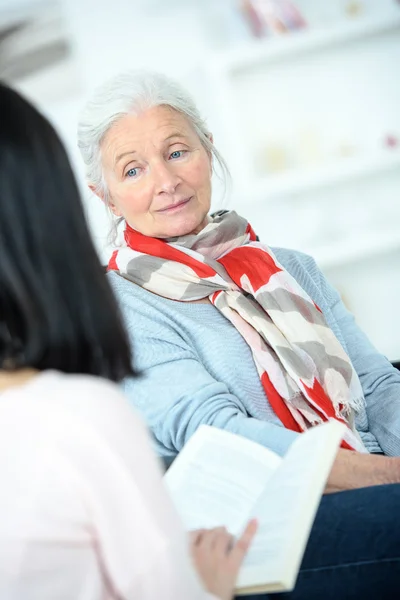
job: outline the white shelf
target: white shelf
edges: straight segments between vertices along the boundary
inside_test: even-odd
[[[54,3],[50,0],[3,0],[2,4],[0,7],[0,31],[20,24],[35,17],[45,11],[54,11]]]
[[[354,237],[355,241],[350,243],[349,242],[339,243],[329,246],[312,249],[309,252],[315,259],[321,269],[325,270],[340,267],[349,264],[363,261],[372,258],[376,255],[380,255],[397,251],[400,251],[400,225],[397,231],[391,231],[387,233],[382,232],[378,234],[374,235],[360,237],[356,231]]]
[[[74,55],[72,53],[63,60],[23,78],[13,81],[13,86],[29,98],[32,102],[37,103],[42,105],[46,104],[50,105],[54,103],[66,100],[80,91],[82,85]]]
[[[334,186],[354,180],[381,175],[396,169],[400,172],[400,150],[388,149],[375,156],[359,157],[346,157],[333,164],[311,169],[298,169],[280,174],[275,174],[264,177],[250,187],[245,185],[246,196],[252,202],[259,202],[267,200],[272,200],[278,197],[294,195],[330,186]],[[238,197],[244,194],[239,192]]]
[[[280,37],[251,42],[221,53],[215,57],[213,69],[218,71],[233,72],[249,68],[257,64],[290,58],[302,53],[320,50],[333,46],[342,45],[348,42],[356,41],[368,37],[389,33],[400,28],[400,10],[394,10],[392,15],[381,18],[362,18],[346,21],[339,25],[319,29],[303,29],[285,34]]]

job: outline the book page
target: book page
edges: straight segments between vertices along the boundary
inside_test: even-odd
[[[250,440],[223,430],[202,425],[189,441],[165,475],[164,479],[173,501],[187,530],[225,526],[233,535],[237,535],[246,525],[255,504],[277,467],[282,463],[282,459],[269,450]]]
[[[311,429],[297,438],[290,448],[280,466],[272,476],[255,505],[251,515],[258,519],[259,529],[242,568],[237,587],[243,587],[273,583],[281,583],[285,589],[293,588],[317,508],[344,432],[344,426],[335,421]]]

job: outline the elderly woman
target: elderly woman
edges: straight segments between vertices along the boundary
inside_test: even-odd
[[[137,364],[144,377],[126,382],[126,391],[153,431],[159,454],[170,461],[201,423],[228,429],[284,454],[294,438],[307,428],[330,419],[338,419],[349,426],[328,484],[335,490],[400,480],[400,462],[372,454],[400,455],[400,374],[375,350],[309,255],[261,244],[246,218],[227,211],[210,216],[212,170],[215,162],[225,166],[190,96],[172,80],[154,73],[130,72],[114,79],[98,91],[82,113],[78,137],[90,187],[125,224],[124,244],[116,249],[110,261],[110,281],[120,301],[135,349]]]
[[[144,376],[126,381],[125,390],[152,430],[158,452],[167,462],[173,459],[200,424],[214,425],[247,437],[283,455],[295,437],[307,428],[332,418],[347,423],[347,432],[327,484],[331,491],[400,481],[400,459],[390,457],[400,455],[400,374],[369,342],[311,257],[288,249],[271,248],[259,242],[249,222],[231,210],[209,215],[212,192],[211,178],[215,163],[226,167],[191,97],[175,82],[159,74],[138,71],[120,75],[99,89],[81,114],[78,136],[90,188],[105,202],[114,215],[125,222],[124,243],[116,247],[109,264],[109,280],[120,301],[135,350],[136,364]]]
[[[294,438],[310,426],[335,418],[347,424],[347,431],[328,481],[328,491],[348,490],[324,496],[309,540],[295,592],[282,596],[295,600],[346,597],[349,589],[353,597],[390,598],[400,559],[400,530],[397,525],[398,485],[376,485],[400,482],[400,420],[400,375],[372,346],[313,261],[305,254],[260,244],[251,226],[242,215],[226,211],[210,216],[213,165],[225,166],[211,135],[189,95],[173,81],[154,73],[130,72],[115,78],[97,91],[81,115],[78,136],[90,187],[124,225],[124,243],[117,245],[109,264],[109,280],[120,302],[135,354],[135,364],[143,377],[126,379],[125,391],[151,427],[158,452],[166,461],[173,459],[201,423],[231,430],[284,455]]]

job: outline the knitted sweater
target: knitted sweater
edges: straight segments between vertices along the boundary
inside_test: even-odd
[[[231,323],[211,304],[187,303],[174,301],[160,297],[130,282],[115,272],[109,272],[108,277],[120,304],[134,352],[134,365],[143,373],[139,379],[127,379],[123,384],[126,394],[145,419],[153,434],[157,452],[167,463],[174,458],[200,424],[213,425],[247,437],[283,455],[298,434],[284,428],[274,413],[263,390],[249,347]],[[328,282],[311,257],[289,249],[275,248],[274,252],[278,260],[293,276],[323,312],[329,325],[348,354],[361,381],[365,399],[365,408],[356,416],[356,426],[369,452],[383,452],[389,455],[400,455],[400,372],[393,368],[388,360],[375,349],[343,304],[338,293]]]

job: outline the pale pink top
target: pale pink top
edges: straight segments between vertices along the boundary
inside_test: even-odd
[[[188,555],[186,537],[162,482],[160,465],[153,453],[147,430],[114,384],[88,376],[68,376],[49,371],[39,375],[23,386],[0,393],[0,598],[10,600],[108,600],[112,599],[165,600],[203,600],[215,598],[203,591]]]

